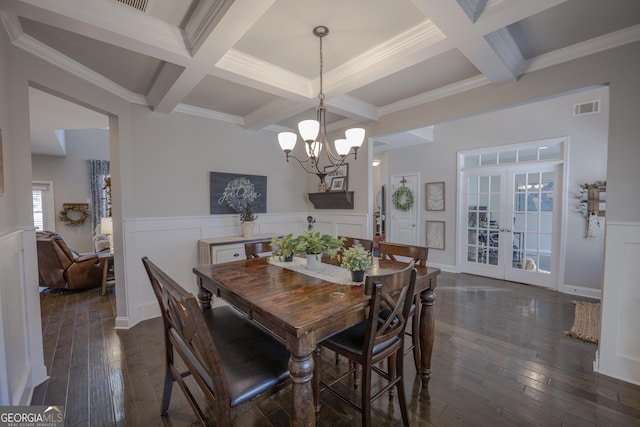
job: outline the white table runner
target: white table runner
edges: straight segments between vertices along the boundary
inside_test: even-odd
[[[344,268],[338,266],[322,263],[321,262],[318,270],[309,270],[306,266],[306,258],[294,257],[292,262],[285,262],[273,257],[269,257],[268,261],[269,263],[313,277],[344,285],[355,286],[362,285],[363,282],[355,282],[351,280],[351,272]]]

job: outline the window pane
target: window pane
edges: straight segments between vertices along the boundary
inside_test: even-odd
[[[481,165],[485,166],[486,165],[493,165],[497,164],[497,153],[489,153],[487,154],[482,154],[481,157]]]
[[[521,162],[537,160],[537,155],[538,149],[536,148],[530,148],[528,149],[522,149],[518,150],[518,162]]]
[[[480,162],[479,157],[479,155],[468,155],[464,156],[464,167],[470,167],[479,166]]]
[[[509,163],[515,163],[516,161],[516,151],[514,150],[512,151],[508,151],[499,153],[499,162],[500,164]]]
[[[540,150],[540,160],[554,160],[561,159],[561,146],[559,145],[553,145],[555,146],[545,147],[541,147]]]

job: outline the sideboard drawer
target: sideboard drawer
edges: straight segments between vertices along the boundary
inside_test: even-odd
[[[212,247],[211,252],[212,263],[215,264],[232,261],[236,261],[241,259],[245,259],[245,255],[244,244],[239,245],[226,245],[218,247],[219,248]]]

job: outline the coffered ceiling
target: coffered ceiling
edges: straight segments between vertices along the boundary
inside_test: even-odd
[[[640,39],[640,0],[346,0],[146,0],[146,10],[140,11],[114,0],[0,0],[0,16],[11,41],[16,45],[131,102],[144,105],[163,115],[176,111],[234,123],[246,129],[293,130],[300,117],[313,117],[319,89],[319,40],[311,32],[316,25],[326,25],[331,31],[324,41],[324,85],[330,130],[362,122],[375,121],[387,114],[484,85],[498,85],[521,78],[526,73]],[[377,146],[408,140],[428,141],[429,131],[416,130],[401,137],[378,137]]]

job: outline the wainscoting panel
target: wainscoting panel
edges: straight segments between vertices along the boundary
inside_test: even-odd
[[[636,384],[640,384],[640,336],[637,331],[640,324],[640,311],[637,307],[640,303],[640,235],[640,224],[618,223],[609,222],[606,233],[607,239],[605,254],[605,268],[602,304],[602,323],[599,347],[599,356],[595,364],[596,370],[603,374]]]
[[[124,275],[116,273],[118,281],[124,276],[124,285],[116,283],[116,292],[126,292],[126,298],[118,298],[117,302],[126,301],[126,312],[118,308],[117,328],[129,328],[141,321],[158,316],[159,310],[141,261],[142,256],[146,256],[188,290],[197,294],[197,283],[191,269],[198,264],[198,239],[241,235],[238,215],[213,215],[203,217],[150,218],[124,220],[123,226],[124,258]],[[307,230],[307,218],[309,214],[305,213],[259,214],[254,233],[299,234]],[[316,220],[313,230],[336,235],[340,232],[358,237],[366,237],[366,233],[357,231],[366,230],[367,215],[313,215]]]
[[[35,231],[31,230],[19,230],[0,236],[0,405],[29,405],[34,387],[47,379],[46,368],[44,364],[37,270],[37,259],[35,239]]]

